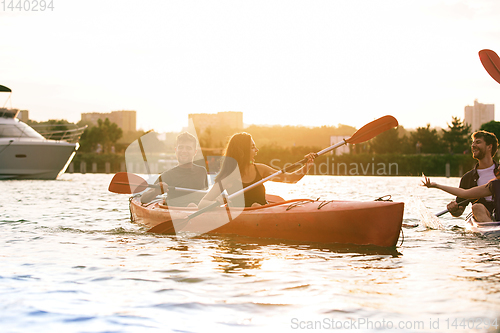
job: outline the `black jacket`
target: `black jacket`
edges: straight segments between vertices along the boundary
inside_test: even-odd
[[[478,163],[474,168],[466,173],[461,179],[459,187],[464,189],[468,189],[477,186],[477,182],[479,178],[479,176],[477,171]],[[495,207],[494,202],[485,201],[484,197],[479,199],[474,201],[474,203],[480,203],[484,205],[488,209],[491,214]],[[455,202],[459,203],[462,201],[467,200],[462,198],[457,197]],[[459,205],[465,208],[469,202]],[[498,162],[494,161],[495,167],[498,167]]]

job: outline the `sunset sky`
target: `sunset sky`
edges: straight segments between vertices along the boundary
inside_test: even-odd
[[[500,120],[500,85],[489,76],[479,61],[478,51],[486,47],[500,53],[500,0],[443,1],[435,0],[401,1],[356,0],[300,1],[237,1],[171,1],[167,0],[149,1],[73,1],[53,0],[53,10],[30,12],[0,8],[1,47],[0,52],[0,84],[12,88],[13,94],[6,106],[29,110],[33,120],[64,119],[77,122],[82,112],[108,112],[118,110],[137,110],[139,128],[160,131],[177,131],[186,126],[188,113],[215,113],[221,111],[244,111],[244,123],[318,126],[345,124],[357,127],[386,114],[394,115],[406,129],[427,125],[445,127],[453,115],[462,118],[464,107],[477,101],[496,105],[496,120]],[[2,107],[8,96],[2,92],[0,99]]]

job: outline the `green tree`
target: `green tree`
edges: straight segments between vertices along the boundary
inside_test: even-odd
[[[95,151],[100,144],[101,144],[103,152],[110,152],[113,145],[122,137],[123,133],[122,129],[118,127],[117,123],[111,123],[107,117],[105,120],[106,121],[98,120],[98,126],[95,126],[87,128],[82,135],[80,141],[82,151],[87,152]]]
[[[399,133],[397,128],[393,128],[382,133],[377,136],[371,140],[371,151],[377,154],[394,153],[401,153],[401,140],[399,137]]]
[[[79,151],[82,152],[94,152],[97,148],[97,143],[98,145],[100,139],[97,127],[93,126],[92,127],[88,127],[82,134],[79,143],[80,143],[80,147]]]
[[[448,149],[448,152],[453,153],[462,153],[467,150],[469,145],[470,125],[466,125],[460,118],[456,117],[452,117],[452,125],[448,124],[448,130],[443,130],[443,141]]]
[[[405,136],[401,137],[401,146],[400,150],[402,154],[414,154],[416,149],[415,150],[415,145],[412,145],[411,141],[411,135],[403,135]]]
[[[100,131],[100,136],[101,142],[100,142],[103,147],[103,152],[110,152],[113,145],[122,137],[123,133],[122,129],[118,127],[117,123],[111,123],[109,119],[110,118],[106,118],[103,122],[100,118],[98,121],[98,128]]]
[[[60,140],[63,138],[65,131],[69,130],[71,126],[76,126],[72,123],[71,123],[64,119],[50,119],[47,121],[38,122],[30,119],[26,122],[43,136],[48,139],[56,140]]]
[[[420,153],[440,153],[444,152],[443,145],[439,136],[436,129],[430,129],[430,123],[425,127],[418,127],[415,132],[411,132],[409,140],[410,146],[414,148],[413,153],[419,152],[417,146],[420,146]]]
[[[496,139],[500,138],[500,122],[496,121],[491,121],[481,125],[480,129],[483,130],[487,131],[494,134],[498,138]]]

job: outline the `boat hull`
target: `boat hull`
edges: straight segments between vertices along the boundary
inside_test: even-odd
[[[78,147],[78,143],[69,143],[64,141],[42,140],[30,140],[16,139],[8,140],[4,139],[0,141],[0,179],[55,179],[62,173],[63,173],[71,161]]]
[[[402,224],[404,204],[397,202],[379,202],[333,201],[323,202],[306,199],[297,199],[258,207],[246,208],[235,218],[225,223],[218,222],[207,229],[206,225],[228,214],[223,206],[192,219],[182,227],[182,231],[191,231],[210,234],[232,234],[251,237],[283,239],[304,242],[338,243],[390,247],[396,246],[399,236]],[[158,203],[143,206],[138,199],[134,198],[130,203],[131,216],[133,221],[151,228],[165,221],[173,220],[174,228],[176,222],[193,213],[195,209],[173,207],[169,208]]]

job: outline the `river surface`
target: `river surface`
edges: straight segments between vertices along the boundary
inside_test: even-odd
[[[438,190],[422,188],[418,177],[369,177],[307,176],[296,185],[266,182],[267,191],[289,199],[296,198],[360,200],[372,200],[390,193],[393,201],[405,201],[404,240],[395,248],[385,248],[324,244],[295,244],[278,240],[206,236],[187,238],[148,234],[144,228],[130,222],[128,196],[107,192],[112,175],[98,174],[65,174],[55,181],[1,181],[0,186],[3,199],[0,203],[0,332],[306,332],[335,331],[494,332],[500,316],[500,254],[498,238],[478,236],[464,231],[464,218],[453,218],[448,214],[434,221],[427,215],[443,210],[453,197]],[[459,178],[434,178],[438,182],[456,186]]]

